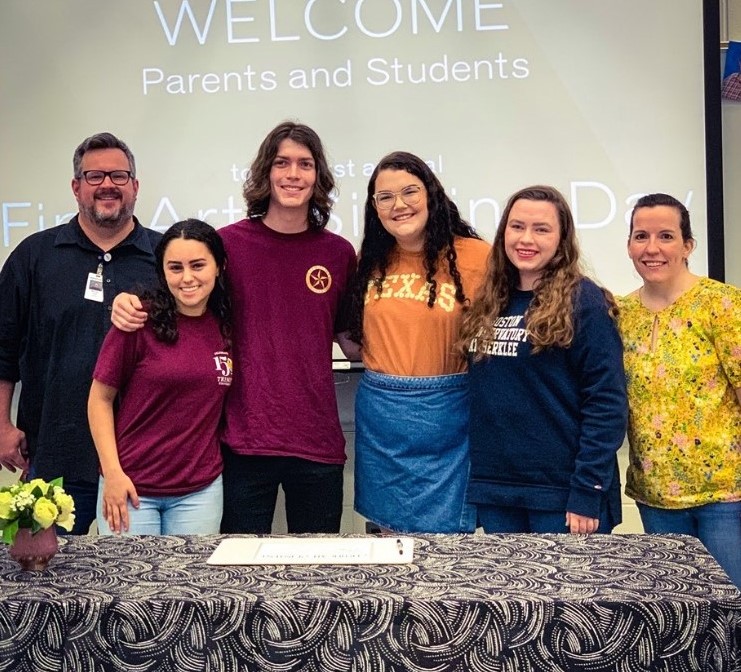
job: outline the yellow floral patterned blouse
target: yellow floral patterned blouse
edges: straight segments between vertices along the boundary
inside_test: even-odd
[[[636,293],[619,299],[619,324],[623,339],[630,411],[628,434],[630,449],[626,494],[640,502],[660,508],[679,509],[711,503],[741,501],[741,406],[734,391],[741,386],[741,289],[703,277],[673,304],[658,312],[646,310]],[[657,333],[655,348],[651,344],[655,321]]]

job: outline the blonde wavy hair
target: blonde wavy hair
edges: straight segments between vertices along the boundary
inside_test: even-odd
[[[512,292],[519,285],[519,272],[506,255],[504,242],[507,225],[512,207],[520,199],[551,202],[556,209],[560,228],[560,237],[557,249],[534,288],[534,295],[525,315],[528,337],[534,354],[552,346],[567,348],[571,345],[574,335],[574,301],[580,283],[584,276],[580,265],[578,245],[572,213],[563,195],[551,186],[537,185],[521,189],[510,197],[502,214],[494,240],[492,253],[489,258],[486,277],[470,308],[464,315],[458,344],[462,354],[467,355],[472,340],[494,340],[494,321],[506,310]],[[612,295],[603,289],[611,316],[615,317],[617,309]],[[473,358],[478,361],[486,355],[476,351]]]

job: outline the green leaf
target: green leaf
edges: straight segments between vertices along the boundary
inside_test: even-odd
[[[18,531],[18,521],[11,521],[3,530],[3,539],[4,543],[8,544],[12,544]]]

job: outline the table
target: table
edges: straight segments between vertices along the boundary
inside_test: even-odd
[[[564,670],[640,672],[649,671],[741,671],[741,595],[697,539],[678,535],[457,535],[416,537],[414,564],[378,566],[210,566],[206,561],[223,537],[68,537],[45,573],[23,573],[4,550],[0,550],[0,670],[139,671],[261,670],[281,672],[492,671]]]

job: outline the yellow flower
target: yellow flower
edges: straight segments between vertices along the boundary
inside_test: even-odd
[[[8,492],[0,492],[0,518],[5,519],[9,519],[11,514],[11,507],[13,500],[13,495]]]
[[[73,528],[75,520],[75,516],[72,512],[67,514],[61,514],[57,520],[57,524],[68,532],[71,532]]]
[[[24,490],[31,492],[37,487],[41,490],[42,495],[46,495],[49,487],[49,484],[41,478],[35,478],[30,481],[24,486]]]
[[[73,498],[57,487],[53,498],[54,502],[60,511],[60,520],[66,520],[66,517],[72,513],[75,510]]]
[[[59,511],[56,505],[51,500],[44,498],[40,498],[35,504],[33,510],[33,519],[44,529],[46,529],[53,525],[57,518]]]

